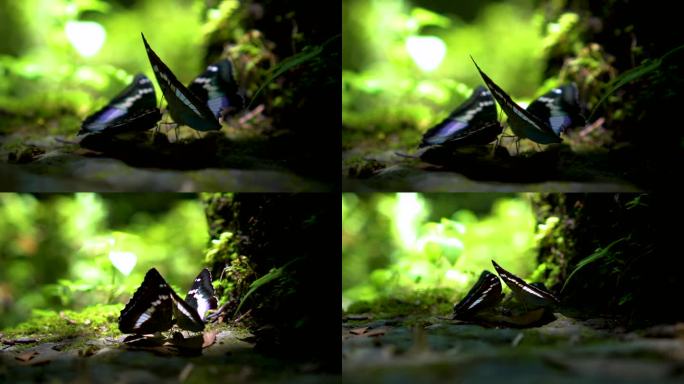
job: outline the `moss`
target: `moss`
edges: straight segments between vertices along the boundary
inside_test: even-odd
[[[85,308],[81,311],[64,310],[59,312],[46,310],[34,310],[33,315],[30,319],[16,326],[3,331],[4,339],[14,339],[22,337],[36,338],[36,343],[53,342],[77,338],[84,340],[100,337],[114,337],[120,335],[117,325],[117,320],[121,307],[120,303],[113,305],[97,305]],[[74,343],[70,348],[78,347],[78,343]],[[28,347],[34,344],[23,344],[22,347]]]
[[[358,301],[350,305],[347,311],[347,314],[370,313],[379,318],[388,318],[412,315],[425,314],[446,316],[451,313],[454,302],[453,298],[457,295],[453,289],[441,288],[439,289],[431,289],[419,291],[408,291],[390,296],[384,296],[372,301]]]

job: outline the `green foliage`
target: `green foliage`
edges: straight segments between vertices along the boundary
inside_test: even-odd
[[[47,3],[37,0],[30,0],[10,5],[0,4],[0,15],[6,7],[8,11],[0,21],[8,17],[10,25],[17,24],[10,34],[13,42],[7,50],[0,50],[0,109],[31,119],[60,117],[64,115],[76,116],[79,120],[102,105],[125,86],[137,72],[144,72],[149,76],[153,75],[140,38],[140,31],[145,32],[154,48],[183,82],[187,82],[202,70],[205,64],[202,60],[204,36],[201,32],[205,8],[203,1],[172,0],[160,7],[157,1],[145,0],[130,2],[126,5],[96,0],[58,0]],[[104,44],[93,56],[85,56],[78,44],[95,44],[92,34],[83,30],[69,34],[69,27],[82,26],[86,21],[104,32]],[[70,134],[77,130],[75,123],[70,126],[50,133]],[[216,6],[225,11],[224,3],[237,3],[225,0]],[[208,13],[213,15],[213,9],[207,9]]]
[[[294,259],[282,266],[277,268],[272,268],[266,275],[262,276],[255,280],[250,284],[249,289],[244,295],[241,299],[240,303],[237,308],[235,312],[236,314],[240,313],[240,310],[249,297],[257,290],[269,283],[276,280],[281,278],[286,277],[285,272],[286,268],[295,262],[302,260],[300,259]]]
[[[40,196],[11,194],[0,194],[0,265],[0,297],[6,305],[0,307],[0,328],[24,319],[32,309],[47,307],[77,309],[97,303],[110,303],[123,300],[135,290],[149,268],[156,267],[172,282],[182,283],[180,292],[187,288],[199,269],[202,255],[207,243],[207,224],[201,204],[182,195],[161,197],[157,196],[157,200],[166,200],[166,206],[160,211],[148,211],[146,196],[136,200],[134,196],[128,197],[131,201],[116,202],[106,195],[85,194]],[[118,221],[113,221],[118,211],[131,212]]]
[[[450,289],[464,295],[477,278],[483,269],[491,269],[491,260],[495,259],[514,273],[526,276],[535,268],[534,249],[536,242],[534,238],[535,220],[529,203],[523,198],[496,200],[487,216],[479,217],[469,210],[462,209],[437,221],[425,221],[430,213],[429,195],[403,193],[394,195],[387,194],[364,197],[345,193],[342,200],[343,304],[344,308],[357,301],[371,301],[383,297],[395,297],[401,293],[440,288]]]
[[[514,4],[493,2],[478,8],[472,21],[466,22],[453,15],[439,15],[427,9],[414,7],[403,1],[343,2],[343,84],[342,91],[344,138],[345,145],[352,145],[362,137],[383,141],[387,135],[405,130],[413,133],[394,145],[402,146],[407,142],[415,143],[423,132],[443,118],[458,104],[462,102],[481,81],[467,55],[472,55],[495,80],[518,100],[523,96],[531,97],[535,94],[541,79],[542,65],[546,48],[562,39],[573,28],[575,20],[566,15],[559,20],[550,22],[558,27],[548,27],[548,37],[539,33],[543,28],[542,12],[534,11],[530,2],[521,1]],[[429,55],[438,64],[434,70],[420,65]],[[437,46],[446,45],[446,54],[440,62]],[[417,51],[411,52],[410,43],[416,43]]]
[[[574,269],[570,274],[566,280],[561,291],[564,291],[576,273],[588,265],[593,264],[599,262],[606,263],[610,263],[616,261],[616,253],[612,251],[612,248],[623,241],[627,240],[627,238],[621,238],[614,241],[607,246],[606,247],[597,249],[594,253],[590,255],[578,262]]]
[[[612,94],[626,85],[637,80],[645,77],[660,69],[664,61],[670,56],[676,53],[684,48],[684,44],[669,51],[661,57],[652,60],[648,59],[638,66],[624,72],[614,79],[609,84],[605,85],[608,89],[594,107],[590,116],[590,120],[593,117],[597,110]]]
[[[302,51],[281,61],[268,72],[266,81],[260,86],[254,94],[250,103],[246,109],[250,108],[253,101],[257,98],[264,88],[273,82],[277,78],[285,73],[306,63],[315,59],[319,59],[319,56],[323,53],[326,46],[340,37],[338,36],[334,36],[320,46],[308,46]]]

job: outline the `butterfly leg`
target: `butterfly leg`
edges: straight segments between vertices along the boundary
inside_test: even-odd
[[[535,143],[538,150],[541,152],[542,150],[541,146],[539,144]]]
[[[496,150],[500,144],[501,136],[503,135],[499,135],[496,140],[491,153],[491,157],[492,155],[493,157],[496,152]]]
[[[520,139],[518,136],[515,141],[516,152],[516,156],[520,153],[519,146]]]

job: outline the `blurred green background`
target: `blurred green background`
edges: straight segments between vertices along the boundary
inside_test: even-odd
[[[140,35],[142,31],[153,48],[185,85],[202,72],[207,64],[208,47],[219,30],[222,39],[235,41],[246,32],[236,24],[231,26],[229,19],[239,6],[238,0],[209,1],[193,0],[171,0],[163,2],[148,0],[32,0],[22,1],[0,0],[0,34],[5,37],[0,42],[0,114],[37,120],[58,117],[57,121],[49,121],[47,127],[59,134],[80,124],[80,120],[95,109],[100,107],[130,82],[136,73],[142,72],[152,79],[154,78]],[[159,100],[162,94],[154,81]],[[214,59],[222,52],[214,53]]]
[[[406,301],[418,306],[427,305],[433,299],[449,307],[455,303],[457,298],[464,296],[484,269],[493,270],[491,259],[495,260],[508,270],[525,278],[531,277],[537,266],[537,242],[551,230],[557,218],[538,225],[532,205],[534,195],[496,194],[483,193],[433,194],[400,193],[396,194],[358,194],[344,193],[342,199],[342,306],[345,311],[364,302],[395,300]]]
[[[19,323],[30,315],[32,309],[70,309],[79,310],[90,305],[121,303],[135,291],[149,268],[156,267],[177,292],[185,292],[202,266],[209,239],[203,204],[195,194],[103,194],[81,193],[73,195],[39,195],[2,193],[0,197],[0,329]]]
[[[469,56],[473,57],[485,72],[518,102],[528,102],[563,81],[558,75],[558,68],[546,74],[548,57],[558,54],[577,54],[583,46],[577,35],[578,14],[563,11],[566,1],[541,2],[530,0],[492,1],[461,1],[343,0],[343,145],[354,146],[366,141],[381,141],[388,147],[415,146],[423,132],[444,118],[482,82]]]

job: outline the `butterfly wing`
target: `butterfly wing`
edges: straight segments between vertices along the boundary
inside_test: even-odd
[[[167,101],[169,112],[176,123],[183,124],[200,131],[204,131],[221,130],[221,125],[207,105],[203,102],[182,84],[178,80],[168,67],[164,64],[156,53],[151,48],[144,37],[141,33],[148,57],[156,77],[158,83]]]
[[[484,270],[476,283],[462,300],[454,306],[453,319],[457,319],[466,320],[472,318],[477,312],[495,305],[503,298],[501,284],[498,277],[492,273]]]
[[[196,310],[200,318],[204,320],[208,310],[217,308],[217,301],[212,283],[211,273],[205,267],[196,278],[193,283],[185,298],[185,302],[190,306]]]
[[[569,128],[576,126],[584,126],[586,122],[581,113],[581,107],[579,103],[578,92],[577,87],[573,82],[553,89],[540,97],[534,101],[528,106],[527,110],[541,120],[546,122],[557,135]]]
[[[196,332],[202,331],[205,325],[197,310],[191,306],[181,298],[172,289],[173,308],[173,312],[176,319],[176,323],[180,328]]]
[[[444,120],[426,132],[419,147],[424,147],[433,145],[456,144],[462,145],[475,144],[486,144],[494,141],[501,132],[502,128],[497,119],[497,112],[494,99],[489,91],[484,86],[479,86],[464,103],[459,106]]]
[[[550,126],[531,113],[517,105],[510,97],[483,72],[471,57],[479,73],[495,99],[497,101],[508,118],[508,124],[516,135],[521,138],[527,138],[540,144],[561,143],[560,137],[552,130]]]
[[[196,78],[189,84],[188,89],[210,108],[215,117],[219,117],[224,113],[233,113],[242,109],[244,105],[244,101],[238,90],[238,86],[234,76],[234,68],[229,59],[225,58],[207,67],[205,71]]]
[[[85,119],[78,134],[95,133],[118,133],[126,131],[146,130],[152,128],[161,119],[161,115],[156,105],[156,98],[154,88],[149,78],[142,74],[137,74],[129,85],[105,106]]]
[[[172,304],[173,302],[171,289],[156,269],[152,268],[147,272],[141,285],[137,290],[121,312],[118,321],[119,329],[122,333],[145,334],[153,333],[167,330],[172,327],[173,323],[172,314]]]
[[[546,289],[542,289],[538,286],[532,285],[527,283],[522,279],[500,267],[493,259],[492,263],[501,278],[511,290],[517,299],[529,306],[533,309],[543,307],[549,307],[559,303],[558,299]]]

